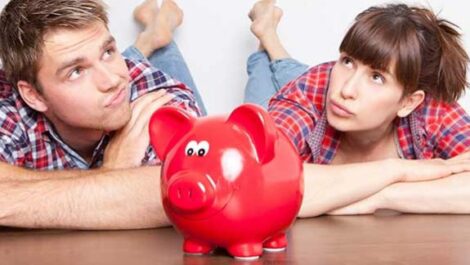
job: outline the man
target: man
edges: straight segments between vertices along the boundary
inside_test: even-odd
[[[97,0],[12,0],[5,7],[0,18],[0,53],[5,72],[0,72],[1,99],[0,168],[0,225],[38,228],[42,227],[96,229],[146,228],[168,224],[161,205],[159,183],[160,168],[153,152],[149,147],[148,122],[151,114],[162,105],[167,104],[183,108],[194,115],[200,114],[191,89],[143,61],[123,58],[117,51],[116,44],[107,27],[108,20],[103,4]],[[171,43],[171,33],[181,22],[181,12],[171,0],[165,0],[159,11],[153,1],[146,1],[136,11],[136,18],[147,27],[139,36],[131,52],[149,55],[155,50]]]

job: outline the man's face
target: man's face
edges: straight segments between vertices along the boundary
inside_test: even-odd
[[[95,131],[112,131],[123,127],[130,118],[131,113],[129,98],[129,73],[125,61],[117,50],[114,39],[103,23],[93,23],[88,28],[73,30],[62,29],[45,34],[43,51],[38,72],[38,80],[43,90],[42,95],[47,106],[45,114],[56,127],[64,130],[80,132]]]
[[[388,127],[397,116],[398,112],[402,106],[401,102],[404,88],[398,81],[390,66],[387,72],[374,69],[350,57],[343,53],[338,61],[335,65],[332,71],[326,106],[328,122],[336,129],[345,132],[373,131],[377,129]]]

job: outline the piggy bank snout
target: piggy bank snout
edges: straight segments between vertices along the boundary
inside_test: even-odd
[[[207,177],[202,174],[187,172],[177,174],[173,177],[168,186],[168,197],[171,207],[178,212],[187,213],[191,213],[202,210],[212,204],[214,200],[214,188]]]

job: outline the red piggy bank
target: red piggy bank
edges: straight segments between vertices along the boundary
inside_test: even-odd
[[[184,237],[183,251],[190,254],[205,254],[210,252],[216,247],[223,247],[236,258],[258,258],[264,250],[283,250],[287,247],[286,231],[295,219],[300,208],[303,195],[303,171],[302,163],[294,147],[285,135],[277,128],[267,112],[256,105],[245,104],[236,109],[227,117],[208,117],[196,119],[183,111],[172,107],[163,107],[153,114],[149,125],[151,144],[163,162],[161,180],[161,190],[164,209],[169,218]]]

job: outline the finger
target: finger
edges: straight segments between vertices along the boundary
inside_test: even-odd
[[[165,89],[160,89],[160,90],[153,92],[147,94],[141,97],[138,101],[136,100],[134,105],[131,106],[132,114],[131,120],[128,123],[130,127],[134,126],[134,125],[144,109],[153,102],[167,95],[167,93]]]
[[[140,97],[131,103],[131,108],[135,108],[141,105],[145,105],[149,102],[154,100],[153,99],[160,97],[166,94],[167,93],[166,89],[159,89],[159,90],[151,92],[148,93]]]
[[[172,94],[166,94],[163,96],[153,101],[149,104],[140,112],[138,117],[136,117],[135,125],[133,126],[137,129],[135,130],[140,130],[139,134],[144,133],[148,134],[148,125],[150,118],[156,110],[160,108],[172,100],[175,96]]]
[[[450,168],[453,174],[459,173],[466,172],[470,171],[470,164],[469,162],[465,162],[467,163],[455,164],[450,166]]]
[[[463,160],[469,160],[470,158],[470,152],[468,151],[466,152],[465,152],[454,157],[449,159],[450,161]]]
[[[449,166],[462,164],[463,165],[470,164],[470,159],[466,158],[460,158],[462,159],[454,160],[446,160],[445,163],[446,165],[450,165]]]

